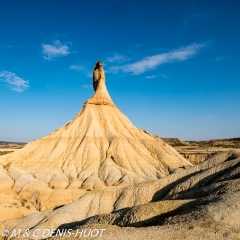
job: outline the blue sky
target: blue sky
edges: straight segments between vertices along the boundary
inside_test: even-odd
[[[28,142],[42,137],[60,127],[75,116],[85,101],[93,95],[92,82],[92,71],[94,63],[99,60],[103,61],[107,82],[108,91],[116,105],[137,126],[161,137],[178,137],[184,140],[198,140],[240,137],[240,63],[240,0],[212,0],[208,1],[182,0],[127,0],[84,1],[80,0],[25,0],[17,1],[10,0],[0,2],[0,136],[0,140]]]

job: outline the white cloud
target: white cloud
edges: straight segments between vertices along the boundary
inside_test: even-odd
[[[106,60],[106,62],[112,63],[115,62],[120,63],[125,62],[131,60],[129,57],[125,56],[115,53],[113,57],[108,57]]]
[[[150,75],[152,76],[146,76],[147,79],[152,79],[157,77],[154,75]]]
[[[168,78],[168,74],[160,74],[159,77],[162,78],[167,79]]]
[[[1,82],[5,82],[9,84],[10,89],[14,91],[21,92],[23,91],[29,87],[29,83],[28,81],[21,78],[15,75],[16,74],[8,71],[1,71],[0,74],[0,80]]]
[[[81,86],[84,88],[87,89],[93,89],[93,86],[90,84],[86,84]]]
[[[87,67],[83,65],[79,64],[80,65],[71,65],[69,68],[69,69],[77,71],[80,71],[84,73],[88,78],[92,78],[92,72],[89,71],[88,67]]]
[[[51,60],[57,57],[64,56],[70,54],[69,48],[67,44],[62,44],[59,40],[55,40],[52,45],[50,44],[42,44],[42,50],[43,58],[46,60]]]
[[[110,73],[116,74],[120,71],[124,69],[122,68],[125,66],[110,66],[110,68],[109,66],[107,70],[105,70],[105,72]]]
[[[176,49],[168,52],[146,57],[141,60],[134,63],[128,64],[121,66],[113,66],[108,69],[113,73],[116,73],[120,71],[122,71],[128,73],[132,73],[136,75],[146,72],[146,71],[155,69],[158,66],[167,63],[186,60],[192,57],[198,53],[204,46],[204,44],[193,44],[188,46]]]
[[[89,71],[87,73],[86,71],[86,75],[88,78],[92,78],[93,77],[93,73]]]
[[[86,70],[85,66],[81,65],[72,65],[71,64],[70,69],[78,71],[82,71]]]

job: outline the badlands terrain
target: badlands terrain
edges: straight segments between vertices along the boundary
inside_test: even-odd
[[[27,144],[22,144],[1,142],[0,171],[0,231],[3,239],[75,239],[77,234],[84,230],[82,238],[111,239],[240,239],[240,157],[239,138],[233,139],[201,141],[183,141],[179,139],[160,138],[136,127],[129,120],[116,106],[107,91],[102,63],[99,61],[94,65],[93,80],[94,95],[86,101],[75,117],[63,126],[45,137]],[[102,235],[93,236],[86,234],[93,229],[104,229]],[[58,235],[69,230],[69,235]],[[47,230],[54,234],[46,234]]]
[[[178,138],[165,138],[159,137],[163,141],[171,146],[181,154],[185,158],[194,165],[198,164],[205,160],[210,156],[214,155],[214,154],[231,150],[235,150],[240,149],[240,138],[219,139],[215,139],[202,141],[184,141]],[[0,156],[5,154],[10,153],[18,149],[21,149],[27,143],[12,142],[0,141]],[[153,135],[156,139],[158,136],[157,135]]]
[[[3,155],[13,152],[18,149],[21,149],[25,144],[26,143],[10,142],[0,141],[0,156]]]
[[[227,151],[214,155],[198,165],[185,169],[179,170],[163,178],[156,180],[123,187],[119,186],[111,186],[104,189],[95,190],[88,192],[81,197],[69,204],[50,210],[36,212],[23,218],[8,220],[2,222],[2,229],[9,229],[11,234],[14,229],[20,230],[23,232],[30,228],[30,232],[38,231],[39,237],[30,235],[28,239],[43,239],[42,236],[45,229],[58,229],[61,231],[67,229],[72,229],[72,233],[76,233],[82,230],[101,229],[106,229],[100,239],[240,239],[240,199],[240,150],[236,151]],[[52,239],[76,239],[73,237],[65,237],[53,236]]]
[[[240,138],[222,139],[217,139],[202,141],[182,141],[181,139],[177,138],[160,138],[164,141],[173,147],[184,157],[193,164],[195,165],[205,160],[209,157],[213,155],[221,152],[233,150],[238,149],[240,149]]]

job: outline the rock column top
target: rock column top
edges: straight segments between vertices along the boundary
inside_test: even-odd
[[[105,83],[105,76],[103,67],[102,62],[103,61],[97,61],[99,62],[95,63],[94,67],[93,76],[93,86],[95,93],[96,91],[100,81],[104,81]]]
[[[97,61],[94,66],[93,77],[93,87],[95,92],[93,96],[88,100],[84,103],[87,104],[104,105],[108,105],[115,106],[107,90],[105,82],[106,82],[103,66],[102,61]]]

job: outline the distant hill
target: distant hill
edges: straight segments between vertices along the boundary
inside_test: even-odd
[[[187,146],[206,147],[215,147],[236,148],[240,148],[240,138],[219,139],[215,139],[203,141],[184,141],[178,138],[161,138],[163,141],[167,143],[173,147]]]
[[[162,140],[173,147],[180,146],[188,146],[191,144],[187,142],[182,140],[179,138],[161,138]]]
[[[26,143],[20,142],[14,142],[0,141],[0,148],[22,148],[25,144],[26,146]]]
[[[185,158],[193,164],[195,165],[200,163],[204,161],[209,157],[220,152],[222,152],[231,150],[240,149],[240,138],[219,139],[215,139],[203,141],[184,141],[178,138],[160,138],[164,141],[173,147]]]
[[[230,148],[228,147],[235,148],[240,148],[240,138],[230,138],[228,139],[215,139],[204,141],[187,141],[190,145],[194,146],[205,147],[223,147]]]

